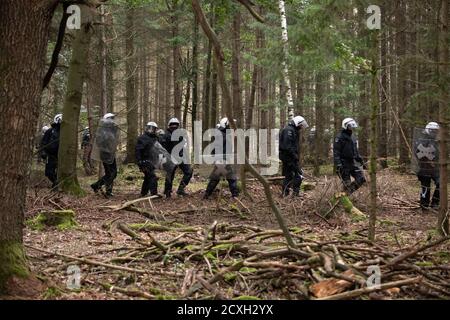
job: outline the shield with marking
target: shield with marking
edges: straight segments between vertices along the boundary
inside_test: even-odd
[[[438,132],[435,130],[431,130],[419,128],[415,128],[414,131],[412,149],[412,159],[411,163],[413,172],[420,176],[430,177],[434,177],[439,175],[439,151]]]

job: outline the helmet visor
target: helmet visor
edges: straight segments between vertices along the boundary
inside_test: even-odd
[[[309,127],[309,126],[306,120],[304,120],[300,122],[298,126],[301,128],[305,129]]]
[[[351,121],[346,124],[346,128],[349,129],[354,129],[358,127],[357,123],[355,123],[357,122],[353,120]]]

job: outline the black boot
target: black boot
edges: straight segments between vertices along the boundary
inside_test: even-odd
[[[188,195],[185,191],[185,190],[184,186],[180,185],[177,191],[177,195],[183,196],[187,196]]]
[[[107,185],[106,187],[106,191],[105,195],[108,199],[109,198],[114,196],[112,192],[112,185]]]
[[[100,189],[101,187],[97,184],[99,183],[94,183],[90,185],[90,186],[94,192],[94,193],[98,193],[98,192]]]

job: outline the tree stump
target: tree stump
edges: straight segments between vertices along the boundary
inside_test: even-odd
[[[42,230],[49,226],[56,227],[60,230],[64,230],[72,228],[77,226],[78,224],[75,219],[75,214],[73,210],[54,210],[56,211],[40,212],[36,217],[32,219],[27,221],[27,224],[33,229],[38,230]]]

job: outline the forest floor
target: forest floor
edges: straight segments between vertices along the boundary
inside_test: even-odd
[[[424,212],[417,205],[419,186],[416,176],[399,174],[389,168],[378,175],[379,198],[376,245],[367,242],[368,218],[347,213],[332,201],[333,195],[341,189],[340,182],[333,176],[312,177],[306,169],[306,180],[313,189],[304,192],[301,198],[280,198],[281,186],[271,183],[272,192],[295,239],[301,249],[295,258],[286,250],[285,240],[265,198],[263,188],[255,181],[248,182],[248,190],[251,197],[242,196],[237,200],[231,200],[226,182],[221,183],[219,192],[210,200],[202,200],[206,180],[200,172],[209,168],[196,169],[196,174],[188,188],[189,196],[157,199],[140,201],[118,211],[113,207],[138,198],[142,176],[133,166],[123,166],[116,181],[113,198],[107,199],[91,191],[89,187],[96,177],[80,176],[80,183],[88,193],[85,197],[77,198],[50,191],[42,172],[33,172],[32,179],[33,186],[28,190],[26,219],[31,219],[41,212],[68,209],[74,211],[78,227],[62,230],[52,227],[39,231],[27,226],[24,232],[24,240],[32,271],[46,284],[47,288],[40,299],[175,299],[180,298],[203,299],[219,298],[224,299],[313,299],[314,284],[323,283],[332,287],[328,294],[350,291],[363,286],[361,281],[333,283],[323,282],[337,272],[337,260],[365,273],[369,264],[382,264],[381,283],[404,280],[411,283],[397,288],[352,296],[356,298],[376,299],[450,298],[450,240],[401,260],[403,264],[396,268],[386,267],[391,259],[436,239],[437,212],[431,210]],[[364,213],[369,213],[369,188],[365,186],[350,197],[354,206]],[[81,288],[67,289],[70,267],[75,265],[81,269]],[[417,276],[434,271],[426,287],[417,284]],[[327,263],[326,255],[334,257],[331,268]],[[311,262],[316,255],[323,258],[321,262]],[[165,178],[161,177],[159,188],[161,193]],[[181,176],[177,175],[175,189]],[[264,257],[264,252],[275,252]]]

